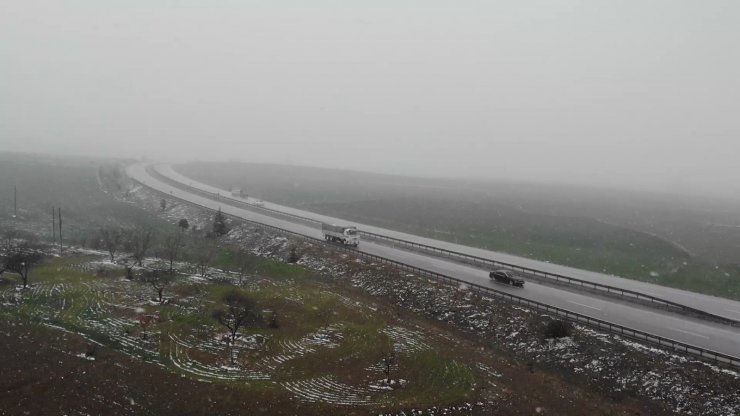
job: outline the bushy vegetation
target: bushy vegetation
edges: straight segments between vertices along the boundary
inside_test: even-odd
[[[573,326],[570,322],[562,320],[551,320],[544,326],[543,331],[544,338],[549,339],[556,339],[568,337],[572,335],[573,330]]]
[[[476,378],[469,366],[457,360],[447,357],[439,351],[429,350],[424,350],[415,353],[410,360],[401,364],[401,368],[407,368],[409,374],[425,374],[423,383],[413,386],[409,386],[408,394],[418,394],[424,396],[437,393],[438,397],[448,399],[455,396],[468,397],[475,386]]]

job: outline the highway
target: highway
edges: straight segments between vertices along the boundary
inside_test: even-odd
[[[526,283],[525,288],[519,289],[491,282],[486,271],[449,260],[400,249],[364,240],[358,250],[447,275],[469,282],[510,292],[523,297],[667,338],[734,356],[740,355],[740,328],[705,321],[616,299],[599,297],[589,293],[579,293],[530,281]],[[127,167],[127,174],[134,179],[154,189],[180,199],[214,209],[221,208],[223,212],[241,218],[281,228],[308,236],[321,239],[321,232],[318,228],[236,207],[176,188],[149,175],[144,164],[135,164]],[[534,268],[551,267],[547,270],[585,279],[589,276],[600,279],[609,278],[608,284],[616,285],[613,277],[516,257],[411,235],[355,223],[360,229],[404,239],[513,263],[521,262]],[[689,301],[703,309],[709,307],[719,315],[732,316],[727,314],[732,310],[740,311],[740,303],[704,295],[697,295],[653,285],[648,285],[656,296],[672,295],[674,299]],[[158,166],[158,172],[179,182],[212,192],[230,195],[227,191],[202,184],[178,174],[167,166]],[[264,207],[328,222],[346,222],[337,219],[265,202]],[[623,279],[619,279],[631,283],[641,283]]]
[[[638,281],[619,277],[550,263],[526,258],[419,236],[318,214],[268,202],[262,201],[266,208],[329,223],[342,223],[355,225],[361,230],[396,238],[494,260],[518,265],[557,274],[569,276],[587,281],[609,285],[638,292],[674,302],[719,316],[735,320],[740,320],[740,302],[732,300]],[[178,182],[189,185],[202,190],[228,196],[235,199],[253,203],[258,201],[252,198],[240,198],[231,196],[229,191],[205,184],[184,176],[173,170],[170,165],[158,165],[153,167],[162,175]]]

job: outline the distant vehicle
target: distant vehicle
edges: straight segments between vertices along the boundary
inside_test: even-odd
[[[257,199],[252,202],[253,205],[261,207],[264,207],[265,204],[264,201]]]
[[[357,247],[360,239],[356,226],[345,226],[332,224],[322,223],[322,232],[326,241],[336,242],[340,242],[345,245]]]
[[[501,283],[508,284],[512,286],[519,287],[524,287],[524,280],[516,277],[511,271],[505,270],[497,270],[489,273],[489,277]]]

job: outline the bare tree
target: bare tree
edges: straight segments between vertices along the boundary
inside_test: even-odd
[[[207,300],[208,292],[207,290],[204,290],[203,286],[197,285],[194,288],[194,293],[191,295],[197,308],[197,312],[196,313],[200,316],[205,317],[210,311],[209,307],[210,301]]]
[[[251,255],[247,251],[240,249],[235,253],[236,259],[236,270],[238,274],[238,284],[241,286],[243,282],[243,279],[247,272],[253,265],[253,259]]]
[[[174,275],[164,270],[154,269],[155,270],[148,271],[143,274],[142,279],[144,282],[149,284],[157,291],[159,304],[164,302],[163,293],[164,289],[174,282]]]
[[[56,221],[55,216],[56,212],[56,208],[52,206],[52,244],[53,246],[56,242]]]
[[[133,267],[130,262],[129,258],[124,258],[123,261],[123,265],[125,269],[126,273],[126,277],[129,281],[133,279]]]
[[[171,275],[174,271],[174,263],[177,259],[179,254],[182,247],[182,233],[174,233],[165,237],[160,248],[162,257],[169,261],[169,271]]]
[[[61,207],[57,208],[58,214],[58,220],[59,240],[59,252],[60,256],[63,255],[63,244],[62,223],[62,218]]]
[[[115,261],[115,254],[121,246],[124,240],[122,231],[118,228],[111,227],[107,227],[99,230],[100,239],[103,245],[108,252],[110,256],[111,262]]]
[[[142,266],[142,262],[145,257],[153,241],[154,233],[151,228],[138,227],[128,232],[127,244],[129,252],[130,250],[137,266]]]
[[[14,229],[7,229],[9,230],[4,230],[3,235],[3,250],[6,254],[13,250],[19,242],[17,240],[21,238],[21,234],[18,230]]]
[[[396,361],[396,355],[392,345],[383,351],[383,360],[382,358],[383,365],[383,369],[386,379],[386,383],[390,384],[391,381],[390,376],[393,367]]]
[[[236,288],[233,288],[223,294],[221,301],[223,305],[213,311],[213,318],[228,329],[230,333],[230,340],[232,343],[236,340],[239,329],[243,327],[252,327],[261,323],[262,317],[258,311],[257,306],[254,301],[247,296],[243,291]]]
[[[155,315],[147,314],[145,315],[141,315],[138,317],[139,325],[141,328],[141,338],[146,340],[147,336],[147,330],[150,326],[150,325],[159,317]]]
[[[7,271],[15,273],[20,276],[23,288],[28,287],[28,278],[30,271],[43,257],[41,253],[37,248],[33,247],[26,241],[20,242],[11,241],[6,247],[0,270],[0,274]]]
[[[209,241],[204,244],[197,246],[194,250],[195,255],[195,259],[200,276],[205,277],[217,250],[217,247],[214,241]]]

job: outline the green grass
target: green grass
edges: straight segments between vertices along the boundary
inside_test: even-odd
[[[194,314],[196,313],[186,313],[178,309],[164,307],[160,307],[160,314],[166,324],[160,325],[160,329],[168,332],[185,333],[199,327],[215,327],[215,322],[210,316],[203,311],[205,313]]]
[[[505,251],[522,256],[583,269],[600,272],[671,287],[733,299],[740,299],[740,268],[736,265],[719,265],[665,251],[660,249],[643,246],[641,250],[621,250],[616,247],[597,245],[576,247],[542,242],[521,242],[498,245],[485,238],[475,239],[471,238],[459,241],[464,244]],[[441,238],[439,234],[430,233],[430,237]]]
[[[58,325],[103,343],[108,347],[147,357],[164,365],[171,371],[195,378],[203,377],[180,369],[170,361],[171,334],[193,341],[192,337],[212,337],[226,331],[209,315],[224,293],[234,288],[228,283],[203,283],[183,278],[164,292],[175,300],[169,305],[152,305],[145,302],[150,288],[146,284],[122,280],[123,270],[98,277],[81,266],[94,259],[88,255],[71,258],[51,258],[36,269],[37,290],[24,291],[24,301],[20,307],[0,310],[0,316]],[[334,348],[319,346],[286,362],[274,373],[271,381],[232,382],[215,379],[210,381],[250,391],[278,388],[275,382],[301,380],[329,375],[346,384],[364,386],[381,378],[382,374],[367,369],[381,362],[384,353],[392,349],[392,341],[384,331],[392,318],[381,313],[370,314],[344,303],[341,298],[310,278],[294,280],[296,266],[291,266],[287,277],[258,276],[258,284],[251,283],[247,292],[261,310],[268,309],[279,312],[279,328],[241,328],[241,334],[262,334],[271,338],[269,348],[247,352],[247,363],[273,355],[290,354],[293,350],[284,346],[297,344],[308,335],[322,331],[329,325],[341,334]],[[410,380],[409,387],[384,394],[383,400],[403,405],[451,402],[466,399],[475,381],[468,367],[443,355],[441,351],[399,355],[400,370],[392,377]],[[160,318],[147,328],[147,333],[159,333],[159,343],[153,358],[150,351],[131,346],[140,336],[142,329],[137,322],[125,323],[112,332],[106,332],[90,322],[101,324],[123,320],[127,321],[146,314],[157,314]],[[188,350],[186,360],[205,360],[216,366],[228,359],[225,347],[223,357],[217,358],[211,350]],[[64,293],[47,291],[56,284],[64,284]],[[194,297],[203,299],[203,303],[195,307],[188,301]],[[271,264],[273,261],[260,261],[255,264]],[[64,301],[65,310],[59,310]]]
[[[273,259],[261,257],[251,254],[243,254],[246,258],[247,267],[246,274],[256,274],[268,277],[285,278],[301,278],[306,276],[306,269],[297,265],[286,263]],[[239,254],[233,249],[229,249],[221,252],[217,255],[214,263],[214,267],[231,270],[236,272],[240,266]]]
[[[434,350],[426,350],[417,352],[410,356],[397,358],[400,369],[396,374],[391,373],[392,377],[409,377],[415,381],[409,384],[404,388],[395,391],[397,399],[408,402],[422,402],[433,403],[437,401],[452,401],[470,398],[476,386],[476,376],[468,365],[457,360],[452,359]]]
[[[340,355],[343,353],[349,356],[368,356],[380,358],[380,354],[391,345],[388,336],[381,332],[386,325],[383,321],[373,321],[345,323],[343,329],[347,342],[338,352]]]
[[[692,257],[663,241],[638,232],[593,222],[587,219],[568,219],[564,225],[555,226],[556,218],[548,219],[546,225],[526,224],[527,219],[517,218],[518,224],[496,226],[498,220],[489,224],[465,225],[465,219],[457,222],[453,219],[433,220],[422,217],[418,218],[378,219],[374,217],[359,217],[360,208],[338,209],[332,214],[398,230],[441,240],[508,253],[524,257],[617,276],[733,299],[740,299],[740,266],[736,264],[719,264]],[[420,212],[409,209],[405,213]],[[505,221],[513,221],[509,216]]]
[[[91,256],[81,256],[77,257],[47,258],[29,273],[29,283],[79,283],[92,280],[96,277],[87,271],[77,270],[74,266],[86,263],[95,258]]]
[[[609,241],[594,242],[590,244],[569,242],[560,243],[543,239],[536,239],[525,241],[489,233],[489,234],[459,239],[462,244],[487,248],[498,251],[502,251],[521,256],[573,267],[642,280],[647,280],[652,270],[665,275],[689,258],[659,247],[651,247],[646,244],[633,248],[626,244],[621,246]]]
[[[705,293],[717,296],[740,300],[740,271],[737,266],[717,266],[700,262],[691,262],[686,265],[681,267],[675,272],[648,278],[647,281],[700,293]]]

